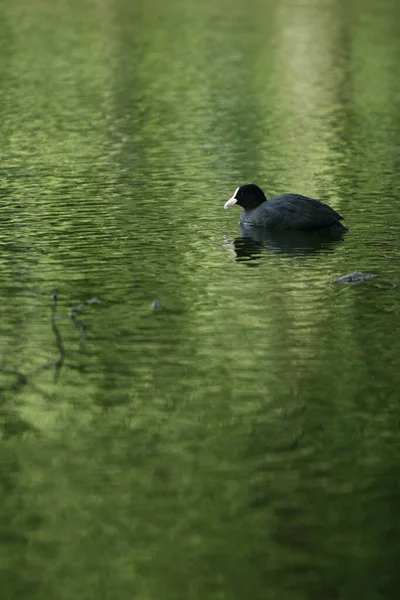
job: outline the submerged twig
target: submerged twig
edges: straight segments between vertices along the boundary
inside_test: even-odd
[[[53,292],[51,297],[53,302],[52,311],[52,329],[56,338],[56,342],[60,355],[60,357],[56,364],[56,379],[58,379],[59,374],[67,353],[64,346],[60,332],[55,322],[57,309],[58,295],[58,291],[56,288]],[[85,327],[83,323],[77,318],[76,314],[84,309],[87,305],[94,304],[101,304],[100,300],[96,297],[93,297],[68,311],[68,315],[72,320],[74,324],[81,333],[80,344],[82,345],[86,342]]]
[[[57,324],[58,318],[65,318],[65,315],[57,315],[58,301],[58,292],[55,288],[51,295],[52,304],[51,317],[51,326],[55,339],[59,354],[58,360],[52,360],[40,365],[27,374],[23,373],[18,370],[11,370],[6,368],[5,360],[0,356],[0,369],[3,375],[15,377],[15,381],[6,387],[0,386],[1,399],[3,399],[5,392],[10,391],[14,394],[21,391],[26,385],[35,386],[32,380],[42,372],[55,368],[55,381],[59,379],[60,372],[65,360],[67,353],[64,346],[62,337]],[[81,332],[81,342],[85,340],[85,332],[83,323],[76,318],[75,314],[88,304],[101,303],[97,298],[92,298],[76,307],[67,313],[72,319]],[[38,393],[40,393],[51,399],[52,395],[47,393],[42,389],[38,389]]]
[[[76,328],[79,329],[81,336],[80,340],[80,344],[82,345],[86,342],[85,329],[84,324],[80,320],[76,318],[75,313],[71,313],[71,310],[69,314],[70,315],[73,321]]]
[[[101,303],[99,299],[96,297],[94,297],[84,302],[73,308],[69,311],[68,316],[73,317],[78,312],[84,309],[86,305],[95,304],[99,304]]]
[[[52,318],[51,323],[53,332],[55,336],[57,346],[59,351],[60,357],[56,363],[55,368],[55,380],[57,381],[63,364],[65,359],[66,353],[62,340],[60,332],[55,322],[57,308],[58,294],[57,288],[53,292],[51,297],[53,302],[52,311]]]

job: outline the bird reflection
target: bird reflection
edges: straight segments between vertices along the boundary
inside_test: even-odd
[[[247,225],[241,225],[240,229],[241,237],[235,238],[230,244],[235,254],[236,261],[257,261],[265,251],[277,254],[304,256],[313,254],[319,252],[332,252],[337,244],[342,240],[346,232],[338,228],[321,228],[313,230],[277,230],[251,226]]]

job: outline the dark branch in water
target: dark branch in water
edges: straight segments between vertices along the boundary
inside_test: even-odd
[[[36,368],[27,375],[17,370],[7,370],[3,364],[0,364],[0,369],[2,373],[15,378],[15,381],[5,389],[0,385],[0,393],[2,394],[7,391],[15,393],[21,391],[25,386],[29,386],[35,389],[34,378],[42,372],[55,369],[55,381],[59,379],[60,372],[65,360],[67,353],[65,349],[60,331],[57,324],[58,319],[66,317],[57,314],[58,302],[58,292],[56,288],[51,295],[52,304],[51,319],[51,324],[59,354],[59,357],[57,361],[52,360]],[[85,334],[85,329],[83,323],[76,318],[76,313],[80,311],[86,306],[90,304],[99,304],[101,301],[94,297],[89,300],[70,310],[68,313],[75,325],[81,331],[81,344],[86,341]],[[49,399],[53,398],[41,389],[37,391],[45,396]]]
[[[62,340],[60,332],[57,326],[55,321],[56,317],[57,306],[58,296],[57,289],[55,289],[52,294],[53,305],[52,308],[52,316],[51,323],[53,332],[55,336],[57,346],[59,351],[60,357],[56,363],[55,368],[55,380],[57,381],[63,364],[65,359],[66,353]]]
[[[75,313],[72,313],[72,311],[70,311],[69,315],[72,319],[76,328],[79,329],[81,335],[80,342],[81,346],[86,342],[85,329],[83,322],[76,318]]]
[[[78,312],[84,309],[86,305],[95,304],[99,304],[101,303],[99,299],[96,297],[94,297],[90,299],[73,308],[69,311],[68,316],[72,317]]]
[[[60,332],[55,322],[57,309],[58,295],[57,288],[53,292],[51,297],[53,302],[52,311],[52,329],[54,333],[60,357],[56,364],[56,379],[58,379],[60,371],[64,362],[66,355],[65,349]],[[81,335],[80,342],[81,347],[86,342],[85,327],[81,320],[76,317],[76,314],[84,309],[87,305],[94,304],[101,304],[100,300],[96,297],[94,297],[73,308],[68,312],[68,315],[72,320],[77,329],[79,329]]]

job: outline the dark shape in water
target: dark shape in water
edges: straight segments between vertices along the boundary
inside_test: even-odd
[[[376,276],[375,274],[369,273],[365,273],[356,271],[346,275],[340,276],[333,281],[337,283],[342,283],[352,285],[356,285],[368,279]]]
[[[270,252],[274,254],[279,254],[296,256],[304,256],[313,254],[319,252],[333,252],[337,244],[343,239],[345,232],[343,229],[335,227],[331,228],[322,228],[315,230],[303,230],[297,231],[277,230],[250,226],[245,224],[241,224],[240,229],[241,237],[236,238],[229,244],[232,246],[238,260],[258,260],[264,251]]]
[[[234,195],[225,203],[224,208],[226,209],[235,204],[239,204],[244,209],[240,217],[240,223],[245,223],[254,226],[282,230],[296,230],[315,229],[325,227],[335,227],[347,231],[346,227],[340,222],[343,218],[339,213],[323,202],[306,196],[290,193],[274,197],[268,200],[261,189],[256,184],[246,184],[236,189]]]

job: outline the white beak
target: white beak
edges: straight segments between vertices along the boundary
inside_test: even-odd
[[[232,197],[225,203],[224,208],[224,209],[228,209],[231,206],[235,204],[236,204],[237,200],[235,197]]]

